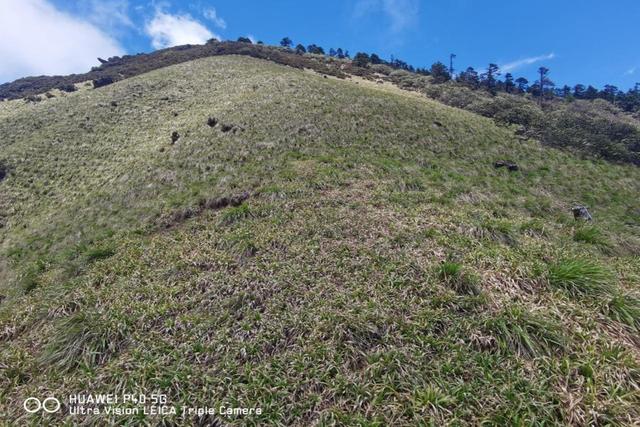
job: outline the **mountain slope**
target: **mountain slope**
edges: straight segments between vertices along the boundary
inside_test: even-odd
[[[410,425],[429,418],[436,423],[630,423],[639,417],[638,289],[640,269],[640,173],[636,167],[589,161],[519,138],[490,120],[382,85],[334,79],[252,58],[224,56],[177,64],[101,88],[76,92],[34,104],[15,101],[0,103],[0,160],[9,173],[0,183],[2,251],[7,257],[0,267],[0,336],[2,340],[0,412],[11,422],[78,419],[64,413],[26,416],[20,402],[42,389],[61,397],[83,390],[95,393],[167,393],[171,405],[261,407],[263,414],[220,418],[230,424],[372,423]],[[575,222],[569,208],[578,202],[590,206],[596,220],[592,226]],[[495,160],[516,160],[520,172],[493,168]],[[140,422],[128,417],[87,417],[88,422]],[[188,426],[191,415],[176,420]]]

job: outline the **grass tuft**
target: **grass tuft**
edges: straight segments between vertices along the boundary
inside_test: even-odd
[[[549,271],[549,282],[552,286],[563,289],[573,295],[604,295],[612,292],[613,286],[611,285],[612,275],[607,269],[589,260],[575,259],[562,261],[552,266]]]
[[[252,216],[251,211],[249,207],[246,203],[242,203],[241,205],[227,209],[223,214],[221,220],[222,223],[228,225],[235,223]]]
[[[87,260],[90,262],[108,258],[109,258],[117,253],[113,249],[109,248],[94,248],[96,249],[89,250],[86,254]]]
[[[54,368],[64,371],[70,371],[79,366],[94,366],[105,362],[108,358],[117,353],[123,345],[127,335],[127,324],[121,323],[108,322],[94,317],[84,312],[79,312],[61,321],[56,334],[40,356],[39,361],[42,366],[49,369]]]
[[[603,308],[603,313],[612,319],[631,327],[636,331],[640,331],[640,299],[629,295],[619,295],[613,297]]]
[[[440,277],[444,280],[455,280],[461,277],[462,267],[460,264],[453,262],[444,262],[440,268]]]
[[[455,405],[456,401],[455,397],[449,395],[444,392],[438,387],[432,386],[428,386],[427,388],[421,389],[415,391],[412,398],[412,403],[414,407],[419,409],[422,412],[432,410],[445,410],[453,405]]]
[[[463,271],[462,267],[460,264],[453,262],[444,262],[440,267],[439,272],[439,276],[444,282],[452,287],[457,293],[465,295],[472,295],[477,296],[481,294],[481,290],[479,284],[479,279],[474,275]]]
[[[596,245],[605,245],[606,241],[602,233],[599,229],[595,227],[586,226],[580,228],[575,231],[574,236],[574,240],[578,242],[586,243]]]
[[[516,306],[512,306],[505,309],[499,314],[485,322],[485,326],[495,338],[501,349],[509,350],[520,356],[531,358],[550,355],[555,352],[562,351],[566,346],[566,337],[562,334],[562,330],[556,323],[536,315]]]

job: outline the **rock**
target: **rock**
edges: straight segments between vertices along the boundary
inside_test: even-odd
[[[576,206],[575,206],[571,209],[573,213],[575,221],[576,220],[578,220],[583,219],[587,221],[592,221],[592,217],[588,210],[586,206],[578,205]]]
[[[104,86],[114,83],[114,79],[109,76],[105,76],[107,77],[103,77],[93,80],[93,86],[94,88],[98,88]]]
[[[171,138],[172,144],[176,142],[180,137],[179,133],[176,131],[175,131],[171,134]]]
[[[58,88],[58,89],[65,92],[73,92],[77,90],[77,89],[74,84],[62,84],[56,87]]]
[[[218,124],[218,120],[217,119],[213,117],[209,117],[207,121],[208,126],[213,127],[214,127]]]
[[[3,181],[6,177],[8,173],[8,169],[4,164],[0,163],[0,181]]]
[[[510,171],[517,171],[519,170],[519,166],[515,163],[507,161],[501,160],[494,162],[494,167],[496,168],[500,168],[505,167]]]
[[[244,131],[244,128],[240,126],[229,124],[221,124],[221,131],[225,133],[232,131],[233,131],[234,134],[241,131]]]

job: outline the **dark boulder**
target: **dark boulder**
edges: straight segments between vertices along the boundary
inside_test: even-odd
[[[213,117],[209,117],[207,121],[208,126],[213,127],[214,127],[218,124],[218,120],[217,119]]]
[[[113,78],[109,76],[104,76],[106,77],[101,77],[97,79],[93,80],[93,84],[94,88],[97,88],[109,85],[115,82]]]
[[[173,131],[171,135],[171,139],[172,143],[173,143],[177,142],[180,137],[180,135],[177,131]]]
[[[519,170],[519,166],[515,163],[507,161],[501,160],[494,162],[494,167],[496,168],[500,168],[505,167],[510,171],[514,172]]]
[[[64,92],[75,92],[77,89],[75,85],[73,84],[62,84],[56,87],[56,88]]]
[[[592,217],[588,210],[586,206],[578,205],[576,206],[575,206],[571,209],[573,213],[575,221],[576,220],[580,220],[580,219],[588,221],[592,221]]]

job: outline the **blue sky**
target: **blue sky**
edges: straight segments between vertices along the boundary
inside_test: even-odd
[[[96,63],[96,57],[150,51],[175,44],[204,42],[209,37],[228,39],[246,36],[275,45],[285,35],[306,45],[313,43],[326,47],[341,47],[353,53],[357,51],[375,52],[387,59],[392,55],[416,66],[428,66],[436,60],[447,62],[450,53],[456,53],[456,69],[471,65],[482,70],[490,61],[499,64],[503,70],[532,79],[538,66],[544,65],[551,69],[551,78],[558,84],[593,84],[600,87],[608,83],[627,89],[640,80],[640,0],[525,1],[435,0],[337,0],[311,1],[277,0],[268,1],[202,0],[188,2],[173,0],[0,0],[0,83],[26,75],[83,72]]]

